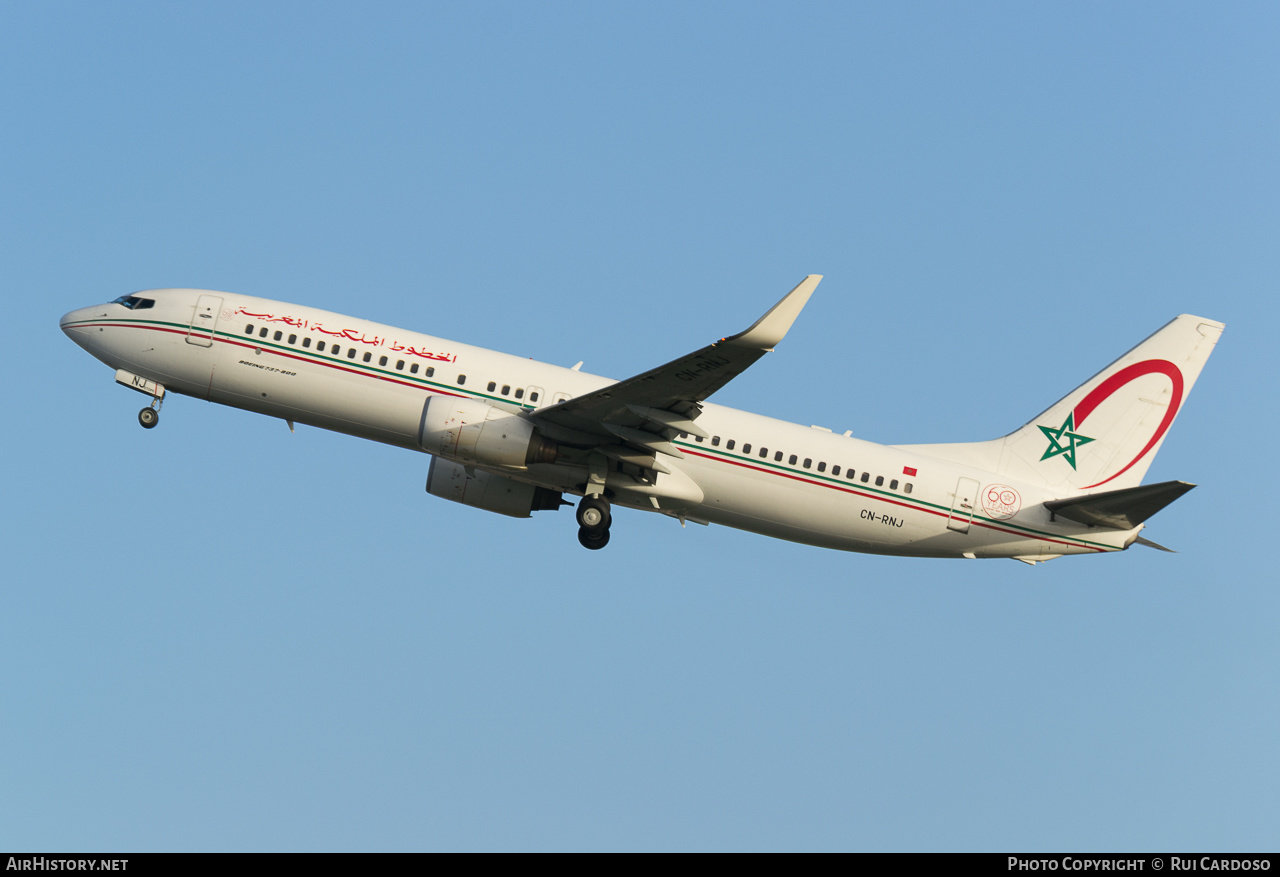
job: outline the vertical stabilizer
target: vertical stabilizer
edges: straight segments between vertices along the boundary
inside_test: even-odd
[[[992,469],[1009,478],[1041,484],[1064,493],[1075,491],[1109,491],[1139,485],[1189,394],[1225,326],[1221,323],[1196,316],[1180,315],[1033,420],[1004,438],[982,443],[912,446],[923,452]]]

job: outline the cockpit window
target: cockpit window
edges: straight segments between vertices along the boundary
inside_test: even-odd
[[[143,309],[152,308],[156,302],[152,299],[142,298],[135,295],[120,296],[112,302],[120,304],[130,309]]]

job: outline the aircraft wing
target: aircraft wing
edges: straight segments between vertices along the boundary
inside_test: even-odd
[[[529,416],[544,426],[559,427],[575,437],[580,445],[599,445],[621,442],[647,451],[682,456],[669,440],[682,431],[705,437],[705,432],[692,423],[701,410],[699,404],[745,370],[782,340],[821,279],[821,275],[809,275],[748,329],[633,377],[533,413]]]

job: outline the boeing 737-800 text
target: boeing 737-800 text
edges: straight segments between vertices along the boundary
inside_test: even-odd
[[[613,509],[628,507],[840,550],[927,557],[1009,557],[1032,563],[1066,555],[1123,550],[1136,542],[1161,547],[1139,536],[1147,519],[1195,485],[1177,481],[1140,485],[1224,327],[1214,320],[1180,315],[1024,426],[999,439],[975,443],[884,446],[713,404],[706,400],[781,341],[822,278],[811,274],[748,329],[624,381],[614,380],[317,309],[228,293],[183,288],[141,292],[64,315],[60,326],[72,340],[116,371],[116,380],[153,398],[138,416],[143,427],[155,427],[163,400],[170,391],[431,454],[426,490],[433,495],[516,518],[562,506],[564,494],[576,495],[580,544],[595,550],[608,543]]]

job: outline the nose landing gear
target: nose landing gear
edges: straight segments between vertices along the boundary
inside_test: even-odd
[[[166,392],[165,386],[157,381],[134,374],[123,369],[118,369],[115,376],[116,382],[122,385],[151,397],[150,406],[141,410],[138,415],[139,422],[142,427],[148,429],[154,428],[158,424],[160,408]]]
[[[162,399],[154,396],[150,406],[140,410],[138,414],[138,421],[143,428],[152,429],[158,424],[160,408],[162,404]]]
[[[608,545],[611,516],[608,501],[602,496],[585,496],[577,508],[576,515],[580,527],[578,537],[580,544],[591,550],[598,550]]]

